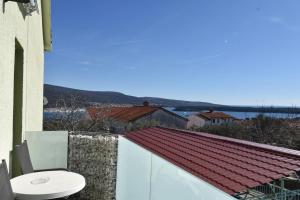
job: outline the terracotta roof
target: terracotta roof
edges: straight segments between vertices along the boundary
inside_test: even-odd
[[[279,179],[300,170],[300,152],[298,151],[250,142],[212,135],[205,133],[197,133],[189,131],[164,128],[160,127],[156,127],[133,132],[126,134],[126,138],[138,144],[169,161],[180,167],[203,180],[231,195],[238,193],[257,186],[271,182],[273,180]]]
[[[151,114],[156,111],[158,110],[162,110],[168,113],[183,119],[187,121],[188,119],[160,107],[148,106],[132,106],[130,107],[117,107],[105,108],[91,107],[87,109],[88,112],[92,119],[92,120],[96,120],[102,117],[105,117],[126,122],[131,122],[136,120],[147,115]]]
[[[146,106],[135,106],[131,107],[121,107],[101,108],[95,108],[97,107],[88,108],[88,112],[93,120],[95,120],[101,115],[103,115],[99,117],[103,117],[103,116],[126,122],[129,122],[134,121],[139,118],[152,113],[158,110],[159,109],[158,107]]]
[[[234,119],[232,118],[235,118],[225,113],[221,112],[200,112],[202,113],[198,113],[197,116],[205,118],[210,120],[213,119],[226,119],[230,118]]]

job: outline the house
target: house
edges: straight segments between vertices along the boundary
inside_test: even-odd
[[[94,122],[105,121],[109,121],[109,127],[113,132],[118,133],[122,133],[127,130],[139,129],[140,128],[160,125],[161,126],[186,129],[187,124],[188,120],[185,118],[163,108],[161,107],[151,106],[146,101],[143,106],[118,107],[105,108],[101,108],[93,107],[87,109],[86,119]]]
[[[230,123],[234,121],[235,119],[235,118],[227,114],[222,112],[209,111],[207,112],[201,112],[195,115],[192,115],[188,117],[189,122],[188,123],[187,128],[188,126],[188,129],[195,127],[201,127],[205,125],[216,125],[226,123]]]
[[[184,199],[194,200],[203,199],[220,199],[224,200],[239,199],[281,199],[284,195],[285,199],[299,199],[299,194],[296,189],[299,185],[300,159],[300,151],[256,143],[204,133],[168,128],[156,127],[127,133],[125,136],[119,136],[118,153],[117,188],[116,200],[138,200],[161,199],[183,200]]]
[[[0,136],[0,159],[5,159],[11,169],[15,162],[11,152],[14,146],[23,140],[26,131],[41,131],[43,122],[43,93],[44,71],[44,51],[51,51],[50,0],[37,0],[37,4],[33,5],[30,3],[18,3],[14,1],[0,1],[0,76],[0,125],[1,129]]]

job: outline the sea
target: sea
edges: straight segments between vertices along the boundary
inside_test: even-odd
[[[268,113],[250,112],[239,112],[225,111],[221,111],[232,116],[238,119],[244,120],[245,119],[249,119],[257,117],[257,115],[262,114],[269,117],[285,119],[300,118],[300,114],[281,113]],[[166,107],[164,108],[179,115],[187,118],[191,115],[193,115],[199,113],[199,111],[175,111],[175,108],[171,107]]]

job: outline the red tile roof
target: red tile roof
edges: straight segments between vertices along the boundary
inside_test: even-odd
[[[182,130],[178,130],[159,127],[155,127],[133,132],[126,134],[126,138],[138,144],[178,166],[229,194],[232,195],[246,190],[272,181],[290,175],[296,171],[300,171],[300,152],[298,151],[250,142],[207,134]]]
[[[202,113],[198,113],[197,116],[205,118],[210,120],[213,119],[222,119],[235,118],[225,113],[221,112],[200,112]]]
[[[111,107],[107,108],[91,107],[87,109],[88,112],[93,121],[94,120],[100,119],[104,117],[122,121],[125,122],[132,122],[138,119],[147,115],[149,115],[158,110],[162,110],[172,115],[182,119],[188,121],[188,119],[176,114],[161,107],[147,106],[132,106],[130,107]]]
[[[97,120],[99,116],[102,117],[104,116],[110,118],[126,122],[136,121],[135,120],[146,115],[148,115],[158,110],[159,109],[158,107],[146,106],[135,106],[131,107],[121,107],[101,108],[93,107],[86,109],[93,120]]]

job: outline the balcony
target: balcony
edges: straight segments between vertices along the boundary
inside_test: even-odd
[[[85,133],[82,136],[80,133],[74,134],[69,134],[65,131],[36,131],[34,132],[26,132],[25,137],[28,143],[29,150],[34,168],[35,169],[63,168],[67,168],[74,172],[78,173],[84,176],[87,184],[83,191],[80,194],[80,199],[95,200],[106,200],[115,199],[117,160],[117,144],[118,138],[114,135],[104,135],[100,133]]]
[[[300,200],[299,180],[296,176],[292,181],[290,178],[285,178],[255,187],[233,195],[229,195],[217,189],[207,182],[196,177],[170,162],[129,140],[126,137],[101,133],[93,133],[81,132],[68,134],[68,132],[62,131],[43,131],[41,132],[26,132],[26,136],[32,161],[35,169],[54,168],[68,168],[73,171],[82,174],[86,179],[87,185],[80,194],[80,199],[89,200],[111,200],[115,199],[120,200],[148,200],[171,199],[182,199],[182,197],[191,197],[188,199],[209,199],[213,196],[219,199],[229,199],[262,200],[272,199],[277,200]]]

